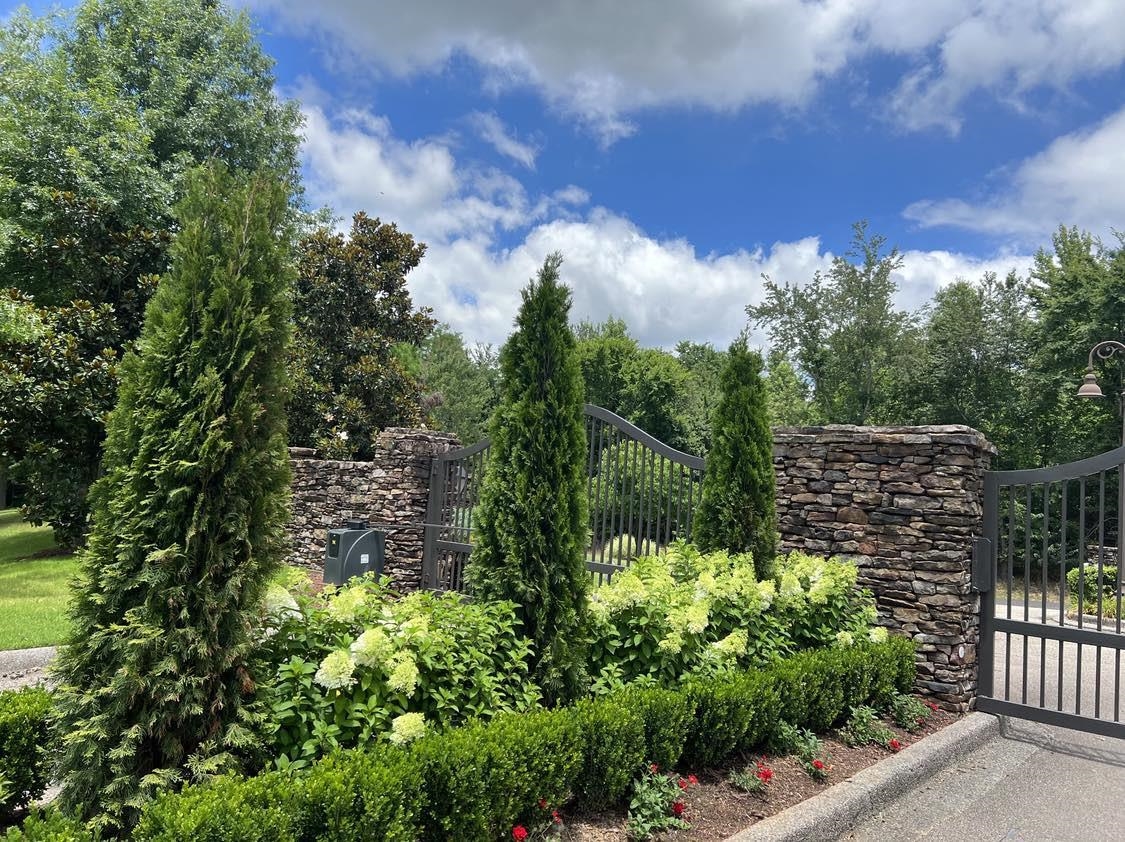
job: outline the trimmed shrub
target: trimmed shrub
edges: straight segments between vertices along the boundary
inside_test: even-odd
[[[51,705],[51,698],[48,692],[39,688],[25,688],[19,691],[0,692],[0,820],[25,807],[43,794],[49,777],[47,750],[49,738],[48,717]]]
[[[778,728],[782,715],[802,714],[789,725],[802,731],[817,721],[838,721],[847,711],[838,709],[842,699],[855,697],[845,686],[860,672],[869,672],[869,695],[861,704],[878,704],[877,694],[901,684],[914,670],[912,641],[897,638],[802,654],[753,671],[699,677],[675,690],[631,689],[569,708],[518,715],[512,714],[425,737],[406,747],[384,746],[373,752],[346,752],[312,765],[307,772],[274,772],[247,780],[228,777],[162,797],[145,809],[134,836],[138,840],[223,839],[229,842],[283,842],[312,839],[397,841],[492,840],[508,837],[514,824],[532,825],[543,816],[538,801],[557,806],[574,793],[592,803],[620,802],[628,794],[627,777],[634,776],[643,757],[671,769],[682,744],[686,768],[716,764],[735,752],[756,750]],[[786,694],[796,691],[806,702],[793,705]]]
[[[606,698],[579,703],[569,710],[576,726],[576,734],[585,747],[584,762],[576,786],[575,793],[583,803],[595,808],[611,805],[623,799],[645,761],[646,741],[645,721],[639,713],[620,700]]]
[[[643,721],[645,732],[645,759],[663,769],[673,769],[680,760],[696,712],[693,701],[687,694],[679,691],[654,688],[649,689],[627,688],[611,696],[625,706],[636,711]]]
[[[80,822],[65,816],[52,806],[44,810],[33,808],[20,827],[9,828],[4,838],[7,842],[97,842],[93,832]]]

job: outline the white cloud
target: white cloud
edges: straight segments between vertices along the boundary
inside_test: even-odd
[[[470,116],[470,121],[483,140],[493,146],[500,154],[510,158],[528,169],[534,170],[538,148],[532,144],[521,142],[509,132],[502,120],[495,113],[475,112]]]
[[[306,107],[306,145],[307,191],[314,204],[327,203],[346,216],[359,209],[393,222],[428,244],[427,255],[408,280],[414,299],[473,341],[501,343],[510,331],[522,288],[552,250],[564,254],[563,278],[573,288],[573,318],[600,321],[612,315],[623,318],[645,345],[670,347],[684,338],[727,345],[746,324],[744,307],[761,300],[763,272],[778,281],[803,283],[830,266],[832,256],[814,236],[721,254],[701,253],[685,238],[653,238],[625,216],[600,207],[587,208],[591,196],[573,184],[546,195],[530,196],[519,181],[499,171],[463,170],[445,138],[407,142],[395,136],[388,121],[367,111],[332,112],[325,106]],[[947,252],[907,252],[900,276],[900,306],[915,310],[936,288],[959,277],[976,278],[988,270],[1003,273],[1026,257],[986,261]]]
[[[909,250],[903,253],[903,265],[893,276],[898,286],[898,292],[895,303],[901,309],[913,311],[931,299],[937,290],[959,280],[978,281],[988,272],[1004,278],[1012,270],[1025,276],[1033,263],[1033,255],[1013,253],[984,258],[941,250],[925,251]]]
[[[991,197],[978,202],[955,198],[918,201],[904,210],[906,217],[928,227],[952,226],[1033,242],[1040,241],[1061,224],[1074,225],[1107,237],[1112,226],[1120,226],[1125,218],[1125,191],[1118,189],[1125,171],[1125,107],[1101,123],[1058,138],[1042,151],[1012,167],[1003,184]]]
[[[354,64],[401,76],[442,70],[454,56],[467,56],[484,69],[490,90],[529,85],[562,110],[578,116],[609,142],[633,132],[630,117],[647,108],[671,105],[700,105],[723,112],[763,102],[800,107],[808,103],[822,82],[858,59],[883,55],[903,56],[911,66],[890,97],[890,111],[906,128],[959,127],[958,111],[964,99],[979,89],[1021,108],[1026,94],[1041,87],[1062,88],[1077,80],[1114,69],[1125,61],[1125,19],[1118,0],[827,0],[779,0],[664,2],[649,0],[528,4],[519,0],[415,0],[408,4],[353,0],[322,0],[314,4],[285,0],[246,0],[298,34],[318,33],[331,47],[330,58],[337,67],[345,56]]]

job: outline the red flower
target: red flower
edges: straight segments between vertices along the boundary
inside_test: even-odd
[[[528,838],[528,832],[526,828],[521,825],[517,825],[512,828],[512,836],[515,842],[522,842]]]
[[[698,778],[694,774],[690,774],[687,779],[690,784],[695,785],[699,783]]]
[[[689,782],[684,778],[680,778],[677,782],[678,787],[682,790],[686,790],[689,786]]]
[[[812,762],[812,767],[818,771],[822,771],[825,769],[825,765],[822,760],[818,759],[814,759]]]
[[[763,784],[769,784],[774,774],[772,769],[760,763],[758,765],[756,776]]]
[[[538,802],[538,807],[542,810],[546,810],[548,806],[547,800],[544,798],[540,798]]]
[[[561,824],[562,820],[557,810],[552,812],[552,819],[555,824]]]
[[[650,765],[650,771],[655,774],[659,771],[659,766],[654,763]]]
[[[902,748],[902,745],[898,739],[892,738],[888,744],[889,747],[892,751],[897,752]]]
[[[684,803],[681,801],[675,801],[672,806],[672,812],[674,816],[678,818],[682,816],[686,808]]]
[[[939,708],[937,704],[931,701],[926,703],[927,707],[933,712],[937,712]]]

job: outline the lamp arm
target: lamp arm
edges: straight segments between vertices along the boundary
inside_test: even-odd
[[[1125,343],[1115,340],[1105,340],[1095,345],[1090,351],[1088,361],[1088,370],[1093,371],[1095,356],[1100,360],[1106,360],[1111,358],[1117,354],[1125,354]]]

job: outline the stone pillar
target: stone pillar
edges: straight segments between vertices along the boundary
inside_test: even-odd
[[[343,526],[350,519],[396,526],[387,532],[385,571],[397,591],[406,592],[420,588],[423,534],[421,526],[425,520],[432,455],[457,447],[458,441],[453,434],[406,428],[386,428],[376,439],[374,459],[370,462],[323,460],[315,458],[315,452],[305,448],[291,448],[292,488],[292,512],[288,530],[290,541],[290,563],[308,568],[315,577],[323,573],[326,529]]]
[[[430,473],[433,455],[456,448],[460,442],[454,434],[405,428],[387,428],[380,433],[376,441],[372,475],[373,520],[381,523],[400,524],[404,527],[388,532],[386,544],[387,557],[384,571],[389,574],[392,588],[404,593],[421,588],[423,533],[421,526],[425,521],[429,491]]]
[[[779,528],[783,549],[856,557],[860,583],[874,591],[881,625],[912,637],[918,645],[918,689],[949,710],[968,711],[976,694],[979,597],[971,591],[971,538],[981,532],[983,474],[996,450],[979,432],[964,426],[898,427],[862,427],[835,425],[811,428],[780,428],[775,430],[774,462],[777,476]]]

